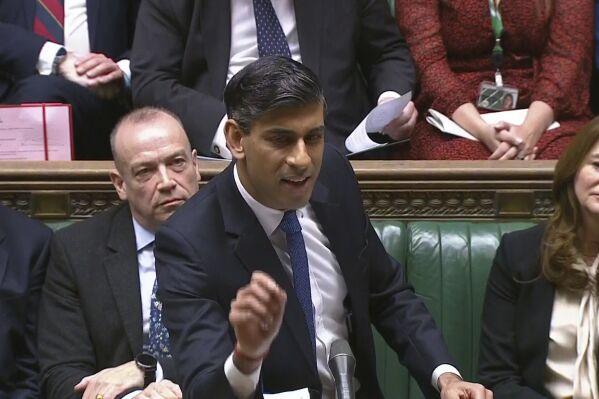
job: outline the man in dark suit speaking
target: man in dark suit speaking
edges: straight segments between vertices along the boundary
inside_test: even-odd
[[[146,387],[139,399],[156,398],[181,399],[180,388],[172,382],[176,376],[168,348],[168,336],[161,320],[160,304],[157,299],[153,250],[154,234],[160,224],[198,189],[196,157],[177,118],[164,110],[147,108],[134,111],[123,119],[112,134],[111,139],[116,168],[110,176],[120,198],[126,202],[86,221],[76,223],[56,233],[52,245],[50,262],[41,300],[39,339],[42,391],[46,399],[61,399],[79,397],[95,399],[112,399],[125,391]]]
[[[303,65],[284,57],[265,57],[249,65],[231,79],[224,94],[229,118],[225,127],[228,144],[236,160],[161,226],[156,238],[157,273],[166,318],[183,391],[187,397],[234,398],[260,397],[264,394],[308,388],[313,398],[335,398],[334,385],[327,363],[331,343],[340,338],[349,341],[357,360],[358,398],[382,398],[375,371],[375,357],[371,323],[375,325],[413,374],[428,397],[438,396],[437,388],[445,398],[491,398],[482,386],[461,381],[438,330],[422,302],[403,281],[402,269],[389,258],[364,212],[357,183],[351,167],[342,154],[324,144],[324,96],[315,75]]]

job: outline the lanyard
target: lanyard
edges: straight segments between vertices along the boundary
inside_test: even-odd
[[[500,0],[489,0],[489,5],[493,32],[495,40],[495,44],[493,48],[491,58],[493,63],[496,68],[495,78],[497,87],[503,86],[502,75],[501,77],[500,69],[503,63],[503,49],[501,45],[501,39],[504,29],[501,13],[499,7]]]

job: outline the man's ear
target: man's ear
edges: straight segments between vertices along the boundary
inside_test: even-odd
[[[127,200],[127,197],[125,184],[124,180],[120,174],[117,170],[113,170],[111,171],[110,172],[110,178],[112,183],[115,188],[120,199],[123,201]]]
[[[197,180],[200,181],[201,179],[201,175],[199,170],[199,166],[197,160],[197,151],[194,149],[191,154],[192,159],[191,159],[194,170],[195,169]]]
[[[232,119],[228,119],[225,124],[224,129],[227,145],[232,155],[236,159],[241,159],[245,157],[242,141],[244,134],[236,121]]]

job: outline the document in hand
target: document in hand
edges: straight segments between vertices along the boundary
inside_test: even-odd
[[[471,140],[478,141],[474,136],[445,115],[431,108],[428,111],[429,115],[426,116],[426,121],[433,126],[445,133],[450,134]],[[525,120],[528,110],[526,109],[520,109],[516,110],[513,110],[481,114],[481,118],[487,123],[492,125],[503,121],[516,125],[521,125]],[[558,122],[554,122],[549,126],[548,130],[554,129],[560,126]]]
[[[72,160],[73,156],[72,152],[71,109],[69,104],[23,104],[21,105],[6,105],[0,106],[0,160]]]
[[[345,142],[346,148],[353,154],[399,143],[404,141],[385,143],[378,143],[370,138],[368,133],[377,133],[382,131],[384,127],[394,119],[399,116],[411,99],[411,91],[400,97],[392,100],[387,101],[375,107],[362,121],[347,138]]]
[[[304,388],[295,391],[291,391],[274,394],[263,394],[264,399],[310,399],[310,394],[308,388]]]

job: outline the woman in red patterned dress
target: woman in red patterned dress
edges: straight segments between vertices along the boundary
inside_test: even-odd
[[[491,59],[495,38],[491,23],[489,0],[396,0],[396,12],[398,23],[411,49],[420,78],[420,90],[416,99],[416,106],[422,116],[412,135],[410,155],[412,159],[556,159],[575,133],[591,118],[589,106],[589,90],[592,65],[593,23],[593,0],[490,0],[500,10],[504,27],[500,42],[504,53],[501,71],[504,83],[519,90],[516,109],[528,108],[528,113],[523,125],[489,125],[479,117],[484,111],[475,107],[481,81],[495,81],[495,67]],[[423,120],[428,107],[442,112],[478,138],[477,142],[442,133]],[[556,119],[561,125],[558,129],[545,130]]]

